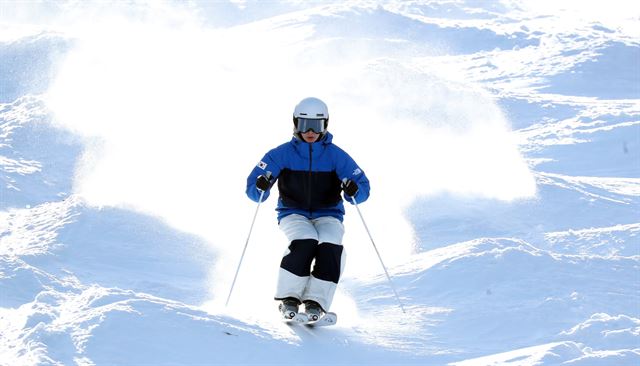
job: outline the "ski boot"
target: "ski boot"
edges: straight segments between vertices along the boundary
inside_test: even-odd
[[[300,302],[297,298],[289,297],[288,298],[282,299],[282,301],[279,305],[279,309],[285,319],[289,320],[295,318],[298,313]]]
[[[303,302],[305,306],[305,312],[307,315],[309,319],[309,321],[314,322],[318,321],[324,314],[325,313],[320,305],[316,301],[310,300],[306,300]]]

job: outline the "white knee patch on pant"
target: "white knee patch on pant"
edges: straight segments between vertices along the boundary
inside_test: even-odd
[[[344,234],[344,227],[342,223],[337,219],[333,217],[322,217],[312,221],[315,227],[318,234],[318,243],[329,243],[339,245],[341,245]]]
[[[328,216],[310,220],[303,216],[297,214],[293,214],[285,217],[280,220],[279,226],[286,236],[289,242],[302,239],[314,239],[321,243],[323,242],[341,245],[344,233],[344,225],[336,218]]]

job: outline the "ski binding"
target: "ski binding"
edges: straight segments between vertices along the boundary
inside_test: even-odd
[[[327,312],[317,320],[313,321],[314,320],[308,320],[306,323],[307,326],[314,327],[331,326],[336,324],[337,322],[337,314],[332,312]]]
[[[281,308],[283,320],[288,323],[294,323],[302,325],[307,325],[311,327],[319,326],[317,327],[335,325],[337,322],[337,315],[332,312],[328,312],[324,314],[318,318],[316,314],[309,314],[302,312],[297,312],[293,310],[286,310]]]
[[[284,313],[283,315],[283,319],[287,322],[302,324],[304,324],[308,323],[309,319],[307,315],[303,313],[298,313],[291,311],[292,312]]]

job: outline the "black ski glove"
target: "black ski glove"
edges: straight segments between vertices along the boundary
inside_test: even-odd
[[[261,175],[257,178],[256,183],[256,188],[262,191],[266,191],[270,189],[271,187],[271,183],[270,179],[266,176],[265,175]]]
[[[358,185],[353,181],[351,180],[347,180],[342,183],[341,187],[348,196],[353,197],[355,196],[359,189]]]

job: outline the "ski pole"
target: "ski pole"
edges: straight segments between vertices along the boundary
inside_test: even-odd
[[[258,212],[260,206],[262,202],[263,197],[266,191],[261,191],[260,197],[253,217],[247,238],[241,256],[231,287],[230,291],[226,300],[225,307],[229,305],[228,304],[232,294],[237,278],[248,244],[254,225]]]
[[[380,262],[383,268],[388,281],[398,302],[403,313],[407,314],[402,303],[385,265],[375,243],[366,223],[357,203],[354,197],[351,197],[353,203],[361,219],[365,229],[369,237],[377,255]]]

